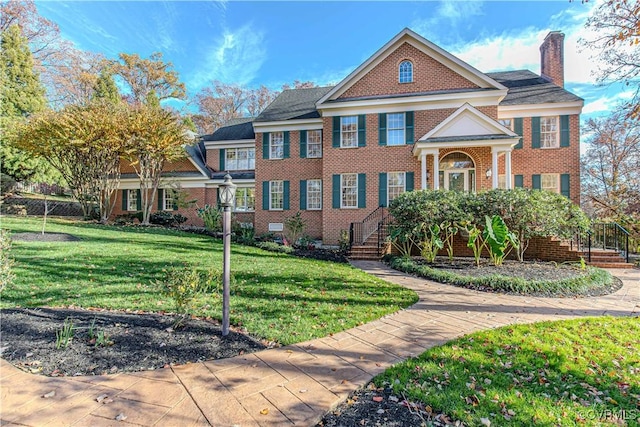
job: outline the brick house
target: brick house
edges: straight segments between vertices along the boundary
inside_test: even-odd
[[[579,204],[580,180],[579,119],[584,100],[564,89],[563,34],[555,31],[548,34],[541,46],[541,76],[527,70],[483,73],[410,30],[405,28],[336,86],[285,90],[256,118],[238,120],[205,137],[196,145],[187,147],[185,159],[166,168],[166,182],[173,180],[201,205],[215,203],[217,188],[227,170],[239,188],[236,207],[240,221],[253,223],[257,233],[282,230],[284,219],[300,211],[307,224],[306,233],[330,245],[337,244],[342,230],[348,230],[351,223],[360,221],[404,191],[435,188],[469,191],[497,188],[529,187],[558,191]],[[135,211],[135,179],[123,179],[117,208]],[[171,209],[171,191],[160,191],[158,208]],[[182,212],[193,224],[199,221],[194,212]]]

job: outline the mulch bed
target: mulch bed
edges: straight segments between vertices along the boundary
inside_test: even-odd
[[[45,234],[34,232],[26,232],[22,233],[14,233],[10,235],[11,239],[14,241],[18,241],[35,242],[39,241],[46,242],[69,242],[80,241],[81,239],[77,237],[70,234],[65,233],[45,232]]]
[[[264,349],[265,345],[244,334],[233,331],[226,337],[222,337],[219,325],[211,321],[196,319],[187,320],[184,327],[175,330],[171,327],[175,320],[173,316],[154,314],[130,314],[119,312],[48,308],[22,309],[0,310],[1,321],[0,330],[2,335],[0,354],[5,360],[28,372],[52,376],[95,375],[118,372],[151,370],[178,364],[231,357]],[[56,332],[61,330],[66,319],[73,320],[74,337],[66,348],[56,349]],[[99,345],[89,337],[89,328],[95,318],[95,332],[102,331],[106,337],[107,344]]]

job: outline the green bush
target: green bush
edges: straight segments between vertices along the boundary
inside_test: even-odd
[[[115,225],[131,225],[136,223],[140,223],[142,220],[142,212],[136,212],[134,213],[129,213],[117,215],[114,220]]]
[[[12,269],[14,262],[10,255],[11,241],[9,231],[0,229],[0,293],[13,282],[14,276]]]
[[[613,278],[609,272],[595,267],[587,267],[587,272],[576,277],[557,280],[527,280],[523,278],[506,276],[497,274],[486,276],[466,276],[420,264],[409,258],[395,257],[388,257],[387,261],[392,268],[442,283],[474,289],[490,289],[496,291],[523,294],[541,294],[565,296],[569,294],[580,295],[586,295],[591,291],[602,287],[609,286],[613,283]]]
[[[215,232],[220,232],[222,229],[222,216],[223,212],[221,207],[210,205],[205,205],[205,207],[197,209],[197,214],[203,221],[206,229]]]
[[[295,252],[294,248],[290,246],[286,246],[279,244],[275,242],[259,242],[256,246],[260,248],[268,251],[282,253],[291,254]]]
[[[173,227],[181,224],[186,222],[187,218],[179,213],[173,213],[166,211],[159,211],[151,214],[149,221],[150,223],[167,227]]]

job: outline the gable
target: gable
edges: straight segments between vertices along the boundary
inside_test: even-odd
[[[459,89],[478,89],[479,86],[425,53],[408,42],[404,42],[377,65],[369,71],[341,95],[338,99],[366,97],[370,96],[419,93],[454,90]],[[404,60],[410,60],[413,65],[413,83],[398,83],[398,67]]]
[[[448,117],[437,126],[421,138],[420,141],[424,141],[433,138],[438,138],[479,136],[502,135],[512,137],[518,136],[515,133],[473,107],[469,104],[465,104]]]

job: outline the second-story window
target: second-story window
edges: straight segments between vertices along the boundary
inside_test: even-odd
[[[227,149],[225,152],[225,170],[251,170],[255,169],[255,148],[239,148],[235,149]]]
[[[399,83],[408,83],[413,82],[413,65],[411,61],[406,60],[400,63],[399,68]]]
[[[307,158],[322,158],[322,130],[308,130],[307,133]]]
[[[269,143],[269,147],[270,159],[284,159],[284,136],[283,132],[272,132],[269,136],[270,140]]]
[[[340,118],[341,122],[341,132],[340,147],[345,148],[358,147],[358,116],[346,116]]]
[[[392,114],[387,114],[387,145],[401,145],[405,144],[405,113],[394,113]]]
[[[559,147],[559,132],[558,119],[557,115],[552,117],[541,117],[540,122],[540,144],[541,148],[555,148]]]

